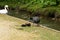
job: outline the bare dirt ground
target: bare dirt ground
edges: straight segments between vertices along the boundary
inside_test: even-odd
[[[14,25],[14,22],[7,21],[3,20],[0,20],[0,40],[30,40],[34,38],[34,37],[38,37],[36,36],[38,35],[30,33],[19,30],[14,29],[11,25]]]

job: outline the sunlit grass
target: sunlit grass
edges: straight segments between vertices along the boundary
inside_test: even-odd
[[[15,22],[14,26],[11,26],[20,32],[19,30],[21,30],[23,33],[23,31],[26,32],[34,34],[38,35],[36,36],[38,37],[34,37],[30,39],[32,40],[60,40],[60,32],[55,31],[47,28],[39,27],[34,26],[28,27],[21,27],[20,23],[21,24],[26,23],[26,21],[21,19],[17,18],[7,15],[1,15],[0,13],[0,20],[4,20],[12,22]],[[31,35],[32,34],[30,34],[30,35]],[[12,39],[13,39],[13,38],[12,37]],[[27,38],[26,37],[26,39],[27,39]]]

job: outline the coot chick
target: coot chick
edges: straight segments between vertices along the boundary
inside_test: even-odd
[[[24,24],[29,27],[32,25],[29,23]]]
[[[23,27],[26,27],[26,25],[24,24],[20,25]]]

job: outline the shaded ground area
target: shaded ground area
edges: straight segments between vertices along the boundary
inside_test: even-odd
[[[53,29],[60,31],[60,22],[58,21],[54,21],[45,19],[41,19],[40,25],[41,24],[50,28]]]
[[[0,40],[60,40],[60,32],[58,31],[54,31],[56,30],[49,29],[45,27],[46,28],[42,27],[33,27],[35,26],[28,27],[24,27],[24,28],[19,25],[27,22],[29,21],[27,21],[13,17],[6,15],[1,15],[0,13]],[[24,30],[19,30],[19,28],[22,28]]]
[[[57,20],[54,20],[55,13],[54,15],[55,10],[51,12],[53,13],[52,14],[48,14],[47,13],[44,17],[44,15],[39,17],[42,18],[40,20],[40,24],[41,24],[50,28],[53,29],[60,31],[60,22],[57,18]],[[29,22],[30,17],[29,19],[29,15],[32,14],[30,12],[26,12],[26,9],[25,11],[23,10],[21,11],[18,12],[20,13],[17,13],[14,11],[15,12],[11,11],[10,10],[10,14],[9,12],[8,15],[18,18],[25,20],[28,20]],[[32,18],[35,13],[32,15],[31,16]],[[49,13],[48,10],[47,11],[48,13]],[[53,21],[52,19],[53,16]],[[50,8],[49,7],[49,9],[50,9]],[[47,17],[48,17],[48,18],[47,19]],[[23,21],[22,20],[22,22],[23,22]],[[45,11],[45,12],[46,12],[46,11]]]

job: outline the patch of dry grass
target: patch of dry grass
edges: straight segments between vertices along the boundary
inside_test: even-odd
[[[29,22],[18,18],[17,18],[6,15],[4,15],[0,14],[0,40],[60,40],[60,32],[54,31],[54,30],[42,27],[33,27],[35,26],[27,27],[21,27],[20,25],[24,23]],[[19,28],[22,28],[22,30],[19,30]]]

